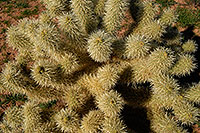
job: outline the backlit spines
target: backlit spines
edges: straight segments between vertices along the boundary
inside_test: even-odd
[[[49,13],[52,17],[56,17],[70,10],[69,5],[69,0],[43,0],[43,1],[45,5],[45,6],[49,12]]]
[[[100,17],[103,17],[105,13],[105,9],[104,11],[105,7],[105,4],[106,0],[97,0],[97,2],[94,10],[95,14],[96,14]]]
[[[168,76],[164,75],[158,75],[151,78],[151,80],[153,87],[153,93],[154,97],[153,99],[155,103],[161,107],[169,107],[173,106],[171,105],[175,103],[174,101],[174,97],[178,97],[178,93],[177,92],[180,88],[180,87],[176,80]],[[168,99],[165,99],[166,98]]]
[[[199,96],[200,92],[200,83],[199,83],[197,84],[196,84],[192,86],[183,94],[185,98],[186,98],[190,101],[196,103],[200,103],[200,94]]]
[[[48,60],[41,59],[34,63],[34,64],[32,68],[32,72],[31,74],[34,80],[40,85],[44,87],[59,87],[57,88],[61,87],[64,82],[64,79],[62,79],[62,71],[60,67],[52,62]]]
[[[7,42],[14,48],[18,50],[23,49],[29,49],[27,48],[33,46],[33,44],[31,43],[29,38],[28,38],[23,34],[18,31],[18,27],[14,26],[12,26],[8,29],[7,36]]]
[[[57,53],[54,57],[57,62],[60,63],[62,70],[65,74],[71,74],[76,71],[80,69],[81,69],[82,66],[81,65],[79,62],[79,60],[76,55],[75,55],[72,53],[66,53],[62,55],[58,54],[57,56]]]
[[[185,53],[192,53],[196,52],[197,48],[197,44],[192,40],[189,40],[185,42],[185,44],[184,42],[182,46],[184,54]]]
[[[65,100],[67,104],[69,109],[79,111],[83,108],[84,108],[84,106],[88,100],[90,100],[91,97],[88,91],[85,89],[77,85],[71,87],[69,87],[67,91],[66,91],[64,95],[66,95],[62,98]]]
[[[42,12],[39,17],[39,23],[42,24],[46,23],[47,24],[52,24],[53,22],[53,18],[50,14],[49,11],[44,11],[46,12]]]
[[[173,103],[174,112],[173,112],[178,119],[179,120],[181,121],[183,125],[191,125],[197,121],[198,121],[197,115],[198,117],[199,115],[199,109],[195,108],[194,106],[187,102],[185,101],[187,100],[183,99],[180,95],[178,98],[177,96],[174,105]]]
[[[6,132],[7,133],[12,133],[13,130],[12,129],[7,123],[8,122],[4,121],[0,123],[0,130],[2,133]]]
[[[174,118],[172,116],[171,118],[161,109],[156,109],[158,110],[151,108],[151,114],[152,114],[150,118],[152,119],[150,124],[151,126],[151,130],[153,130],[155,132],[161,132],[165,133],[163,132],[178,133],[186,133],[188,132],[181,127],[178,127],[176,122]]]
[[[100,110],[104,112],[106,116],[114,117],[118,116],[123,108],[124,102],[124,101],[120,94],[113,90],[112,90],[108,92],[106,92],[101,96],[97,97],[97,103]]]
[[[143,83],[149,81],[149,80],[153,74],[153,73],[147,66],[148,62],[147,64],[147,59],[143,59],[139,61],[136,61],[136,62],[132,64],[132,68],[131,70],[133,73],[133,78],[132,76],[133,80],[132,81],[140,83]]]
[[[122,21],[124,17],[125,19],[125,12],[128,10],[129,6],[130,0],[123,0],[125,1],[117,0],[107,0],[105,4],[105,16],[103,18],[104,28],[105,26],[106,32],[107,32],[115,35],[117,30],[119,29],[121,21]]]
[[[114,64],[109,64],[98,68],[98,69],[95,73],[91,74],[85,74],[79,79],[78,83],[79,85],[84,87],[87,88],[90,93],[94,96],[100,96],[106,92],[107,92],[116,85],[116,84],[118,80],[119,76],[123,70],[126,66]],[[97,65],[96,67],[98,67]],[[114,73],[111,73],[112,72]]]
[[[168,8],[164,10],[162,15],[159,20],[160,20],[161,25],[163,25],[167,26],[172,25],[175,21],[176,23],[176,21],[178,17],[174,10],[173,10],[169,8]]]
[[[133,34],[138,34],[139,31],[139,35],[143,35],[148,41],[156,40],[160,41],[159,40],[166,31],[165,30],[166,27],[161,25],[160,21],[158,20],[154,20],[156,21],[152,21],[148,23],[145,25],[144,25],[140,28],[134,31]]]
[[[41,45],[42,48],[47,50],[48,54],[52,54],[56,52],[60,51],[61,45],[62,47],[61,42],[62,44],[61,39],[59,35],[60,35],[58,31],[55,26],[55,25],[44,24],[38,28],[37,33],[38,33],[35,39],[35,43]]]
[[[71,45],[75,45],[71,47],[73,48],[74,46],[74,48],[79,47],[79,50],[83,50],[87,42],[86,39],[87,35],[85,34],[83,30],[81,30],[81,27],[78,22],[75,18],[75,15],[71,13],[67,13],[63,15],[59,17],[58,16],[58,20],[61,30],[63,30],[65,34],[66,35],[68,40],[70,41],[69,44],[71,43],[73,44]]]
[[[177,120],[181,120],[182,124],[190,125],[196,121],[199,114],[198,109],[194,107],[188,102],[187,103],[186,99],[181,96],[178,92],[178,84],[173,81],[173,79],[168,76],[162,75],[158,76],[160,77],[154,77],[152,80],[152,82],[154,90],[153,94],[158,98],[155,99],[155,103],[156,101],[158,105],[159,103],[161,107],[166,107],[170,108],[170,107],[174,109],[173,114],[179,119]],[[164,97],[168,99],[163,99]]]
[[[13,131],[19,132],[23,130],[22,128],[23,122],[24,117],[22,108],[20,107],[15,107],[11,108],[5,111],[7,112],[5,112],[6,118],[7,124],[11,127]]]
[[[92,133],[96,133],[100,131],[102,127],[104,120],[104,116],[103,112],[102,112],[99,110],[94,110],[90,111],[87,115],[86,114],[83,118],[81,122],[81,129],[83,132]]]
[[[170,70],[169,72],[174,75],[180,76],[184,76],[189,74],[194,71],[194,70],[196,67],[195,60],[194,56],[187,54],[183,54],[185,55],[180,55],[178,58],[178,59],[174,65]]]
[[[113,116],[109,116],[111,117],[105,117],[105,119],[103,123],[103,132],[106,133],[127,133],[127,128],[123,121],[119,118],[121,117]]]
[[[199,103],[199,90],[198,84],[183,90],[182,82],[175,80],[178,76],[185,76],[194,71],[196,66],[193,53],[197,50],[195,42],[183,39],[177,29],[171,26],[176,20],[176,13],[170,9],[164,9],[164,12],[160,12],[153,1],[129,0],[42,0],[47,7],[47,11],[42,13],[38,19],[31,20],[27,19],[20,20],[18,25],[12,26],[8,31],[8,37],[7,42],[17,49],[19,53],[15,63],[8,63],[0,75],[0,88],[2,92],[20,93],[25,94],[28,100],[23,107],[23,115],[13,112],[7,121],[5,114],[0,126],[4,128],[4,132],[17,132],[14,128],[15,116],[23,118],[23,126],[20,127],[21,132],[30,133],[34,132],[39,133],[43,132],[90,133],[95,133],[99,132],[108,133],[126,133],[135,128],[131,120],[129,124],[129,115],[126,111],[132,108],[147,108],[151,128],[155,132],[187,132],[180,127],[185,124],[190,126],[198,120],[199,113],[199,109],[193,106]],[[123,23],[127,18],[127,13],[132,17],[131,22],[127,25]],[[52,101],[57,103],[52,105]],[[117,33],[126,33],[122,35]]]
[[[152,0],[148,0],[150,1],[140,1],[135,4],[139,7],[138,15],[136,16],[137,18],[138,23],[139,21],[139,27],[141,27],[141,26],[153,21],[157,15],[158,13],[158,6],[155,6],[155,5]]]
[[[42,58],[45,59],[49,59],[51,57],[48,53],[48,50],[44,48],[39,44],[36,44],[33,46],[32,53],[35,53],[31,55],[33,56],[31,56],[33,60],[37,60]]]
[[[0,81],[0,86],[1,90],[0,88],[0,93],[3,93],[9,90],[7,90],[7,87],[4,86],[1,80]],[[2,79],[2,74],[0,74],[0,79]],[[14,92],[10,90],[8,91],[10,92]]]
[[[1,82],[3,85],[4,86],[10,90],[8,91],[14,92],[12,91],[17,92],[20,90],[22,90],[22,89],[18,83],[16,83],[16,79],[15,76],[17,76],[20,71],[20,69],[11,63],[10,63],[8,64],[7,64],[5,69],[3,71],[1,75]]]
[[[64,100],[64,92],[66,91],[63,91],[67,88],[62,88],[61,90],[55,89],[57,88],[47,87],[37,86],[33,89],[29,90],[25,90],[25,94],[26,94],[29,100],[34,101],[43,102],[41,103],[48,102],[54,100],[61,99],[63,98]]]
[[[90,57],[94,60],[98,62],[105,62],[109,60],[112,53],[112,44],[113,40],[112,36],[111,36],[107,33],[103,32],[105,31],[100,30],[95,33],[91,34],[91,35],[88,40],[88,48],[87,50],[90,55]]]
[[[98,80],[102,87],[108,89],[112,89],[110,88],[114,87],[117,82],[119,78],[119,74],[117,68],[116,68],[112,65],[106,65],[104,66],[98,70],[97,74],[97,78],[100,80]]]
[[[55,60],[61,64],[63,69],[65,70],[65,72],[69,74],[70,73],[75,71],[73,70],[77,70],[78,65],[79,66],[77,61],[79,60],[77,58],[73,53],[67,52],[64,42],[60,40],[62,39],[61,38],[59,32],[55,26],[56,25],[49,25],[45,24],[44,26],[39,28],[38,31],[39,34],[38,35],[35,39],[36,39],[36,47],[34,48],[38,48],[39,55],[40,53],[42,57],[46,54],[52,59]],[[38,46],[39,45],[41,46]]]
[[[24,66],[27,64],[29,64],[27,63],[33,60],[32,57],[34,56],[29,52],[31,51],[22,50],[24,51],[18,51],[20,52],[15,58],[17,64],[20,64]]]
[[[132,35],[130,35],[127,39],[125,51],[125,54],[124,54],[128,59],[139,58],[143,57],[147,55],[150,48],[151,48],[147,40],[144,40],[146,39],[142,36]]]
[[[22,70],[23,70],[20,66],[19,64],[13,63],[12,64],[11,62],[7,64],[5,69],[3,71],[1,77],[2,75],[2,77],[1,81],[3,85],[7,88],[9,88],[11,92],[20,93],[18,92],[24,93],[24,90],[27,89],[31,89],[32,86],[34,82],[31,78],[26,75],[28,74],[23,73]]]
[[[81,26],[81,28],[85,33],[89,33],[90,32],[96,28],[98,22],[96,16],[94,16],[94,11],[93,7],[94,7],[92,0],[71,0],[71,5],[72,11],[73,11]]]
[[[42,124],[41,120],[42,122],[42,120],[40,116],[40,114],[42,111],[40,107],[34,102],[27,102],[23,107],[23,112],[25,119],[23,119],[24,123],[23,122],[23,127],[25,131],[25,133],[36,132],[41,132],[41,129],[40,128]]]
[[[98,79],[96,75],[94,74],[92,74],[88,75],[86,74],[82,76],[78,82],[79,85],[84,87],[87,88],[90,93],[94,96],[100,95],[106,90],[104,87],[103,89],[101,85],[98,81]]]
[[[67,132],[72,133],[77,132],[80,126],[80,117],[77,113],[72,110],[70,110],[66,108],[67,109],[62,109],[56,114],[54,118],[58,128],[60,128],[63,132]]]
[[[175,60],[175,56],[173,54],[172,50],[162,47],[158,47],[160,48],[157,48],[151,53],[149,58],[148,61],[148,69],[150,69],[153,73],[160,72],[166,72],[168,71],[170,67],[172,67],[173,64]]]
[[[20,32],[24,33],[30,40],[32,44],[33,43],[34,45],[34,38],[35,38],[37,34],[37,30],[39,27],[39,20],[37,19],[30,20],[26,19],[23,19],[18,25]]]

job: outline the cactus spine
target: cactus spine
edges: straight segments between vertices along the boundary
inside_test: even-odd
[[[176,22],[177,16],[175,12],[169,9],[165,9],[161,14],[156,6],[152,1],[110,0],[42,0],[48,10],[43,12],[38,19],[33,20],[25,19],[19,21],[18,25],[9,27],[7,34],[7,41],[13,48],[17,49],[19,53],[14,62],[8,62],[0,76],[0,92],[8,91],[12,93],[21,93],[26,95],[28,99],[24,106],[17,108],[12,108],[5,113],[3,120],[0,124],[2,133],[3,132],[47,133],[55,132],[60,133],[121,133],[134,132],[134,125],[130,126],[127,120],[129,116],[124,113],[126,105],[132,108],[146,108],[151,130],[153,132],[161,133],[172,132],[182,133],[187,132],[181,125],[186,125],[190,126],[197,121],[200,114],[200,110],[192,105],[200,103],[199,90],[199,83],[192,85],[183,93],[181,89],[185,87],[176,80],[176,77],[181,77],[189,75],[198,67],[195,63],[194,53],[198,50],[195,42],[191,40],[182,43],[181,34],[174,28],[171,25]],[[130,11],[130,4],[138,8],[138,12],[130,16],[136,19],[134,25],[130,25],[127,33],[121,36],[117,35],[126,17],[126,13]],[[53,105],[49,105],[52,101],[56,101]],[[176,122],[180,122],[179,126]]]

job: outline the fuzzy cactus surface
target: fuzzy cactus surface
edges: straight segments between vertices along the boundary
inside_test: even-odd
[[[197,50],[197,44],[192,39],[183,43],[181,34],[172,26],[176,21],[178,17],[174,11],[170,9],[165,9],[162,13],[156,4],[151,0],[147,1],[137,0],[41,0],[48,9],[41,14],[38,19],[23,19],[16,25],[12,25],[7,32],[7,41],[9,45],[18,50],[18,54],[14,61],[8,62],[0,75],[0,92],[4,92],[8,91],[14,94],[22,94],[26,95],[28,100],[23,106],[10,108],[6,111],[0,124],[0,131],[3,133],[131,133],[135,132],[135,127],[126,119],[135,117],[130,114],[124,112],[126,107],[133,108],[145,108],[148,122],[150,120],[150,132],[161,133],[184,133],[189,132],[183,126],[191,126],[198,121],[200,116],[200,109],[193,105],[200,104],[200,83],[193,84],[187,88],[178,81],[176,77],[185,77],[189,75],[198,67],[195,62],[194,54]],[[123,27],[127,17],[127,12],[132,15],[128,17],[134,19],[134,23],[130,23],[127,30],[124,34],[119,36],[119,32]]]

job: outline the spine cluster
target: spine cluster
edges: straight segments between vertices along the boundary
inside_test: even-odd
[[[125,106],[131,106],[131,108],[143,107],[147,109],[147,114],[152,132],[161,133],[186,133],[187,131],[181,125],[191,125],[199,120],[200,110],[193,105],[200,103],[200,84],[197,83],[187,88],[178,82],[174,77],[180,77],[187,76],[197,68],[194,55],[197,49],[197,45],[194,41],[190,40],[183,42],[180,33],[171,26],[176,21],[177,17],[176,13],[170,9],[166,9],[160,13],[158,7],[151,1],[109,0],[42,0],[48,10],[43,12],[37,20],[23,19],[16,25],[12,25],[7,32],[7,41],[9,45],[18,50],[19,53],[14,61],[7,64],[0,76],[0,92],[7,91],[18,94],[18,93],[25,94],[29,100],[21,107],[14,107],[6,111],[2,122],[0,123],[1,131],[7,133],[53,133],[51,132],[61,133],[126,133],[134,131],[134,125],[130,126],[124,118],[129,116],[123,116],[122,112]],[[130,28],[126,35],[119,37],[117,33],[121,28],[127,12],[130,12],[130,5],[136,7],[133,12],[132,17],[135,18],[135,23],[128,27]],[[45,105],[52,102],[56,100],[56,104],[44,108],[40,105]],[[148,87],[146,83],[150,84]]]

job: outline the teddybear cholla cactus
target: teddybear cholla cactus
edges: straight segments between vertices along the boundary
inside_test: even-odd
[[[22,93],[27,95],[28,101],[21,107],[12,108],[6,111],[1,126],[1,130],[7,133],[12,132],[23,132],[27,133],[40,132],[95,133],[99,132],[112,133],[124,133],[135,129],[132,127],[127,127],[123,118],[128,117],[120,115],[125,104],[134,108],[139,106],[147,108],[152,131],[160,133],[178,133],[186,132],[177,122],[189,125],[197,121],[199,110],[192,105],[200,102],[200,86],[197,84],[191,87],[185,92],[180,91],[184,87],[175,80],[174,76],[185,76],[191,73],[196,67],[193,53],[197,50],[196,43],[190,40],[186,42],[181,42],[181,35],[170,26],[175,22],[177,17],[173,10],[167,9],[160,13],[156,5],[151,0],[146,2],[125,0],[42,0],[48,10],[42,13],[39,18],[34,20],[24,19],[20,21],[18,25],[9,27],[7,34],[7,40],[9,44],[19,52],[15,62],[9,62],[6,66],[1,75],[1,91],[9,91],[13,93]],[[133,16],[136,22],[123,37],[118,37],[117,31],[122,27],[121,23],[125,18],[125,14],[130,11],[130,5],[135,7]],[[40,105],[57,100],[56,105],[43,109]],[[135,95],[139,91],[145,94],[148,89],[150,92],[147,100],[143,100],[143,95]],[[166,110],[173,109],[172,113],[168,116]],[[147,82],[151,84],[149,87],[143,84]],[[125,89],[129,86],[130,92]]]

